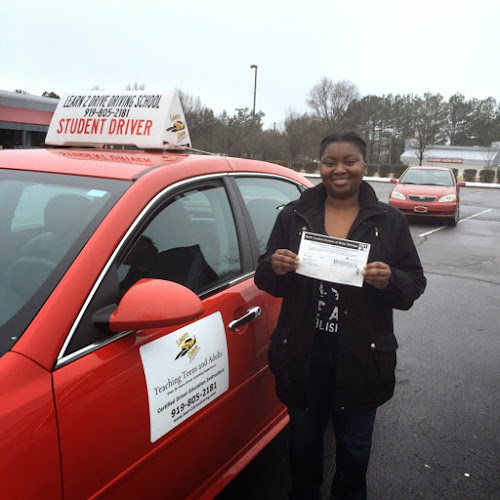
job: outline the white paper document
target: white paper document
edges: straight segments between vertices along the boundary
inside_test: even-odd
[[[362,287],[363,283],[363,269],[366,265],[370,249],[370,244],[356,241],[349,240],[308,232],[303,232],[298,254],[299,258],[298,274],[326,281]]]

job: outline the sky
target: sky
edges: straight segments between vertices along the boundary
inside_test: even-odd
[[[20,0],[2,5],[0,45],[0,91],[22,89],[33,95],[40,95],[45,91],[58,93],[89,90],[98,85],[100,90],[121,91],[133,83],[144,84],[146,90],[181,89],[218,113],[225,110],[231,115],[239,108],[253,108],[255,72],[250,65],[257,65],[256,110],[264,112],[264,128],[281,127],[289,110],[301,113],[311,111],[306,104],[308,91],[325,76],[334,81],[347,80],[357,85],[361,96],[370,95],[439,93],[446,99],[458,92],[469,98],[500,98],[500,0],[477,0],[464,4],[455,0],[214,0],[154,0],[130,1],[88,0],[81,2],[66,0]]]

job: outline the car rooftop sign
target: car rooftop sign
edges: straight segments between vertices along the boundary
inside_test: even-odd
[[[68,93],[62,95],[52,119],[46,139],[47,145],[70,146],[134,145],[144,149],[183,149],[191,146],[189,133],[177,91],[170,90],[159,92],[133,91],[115,92],[95,91]]]

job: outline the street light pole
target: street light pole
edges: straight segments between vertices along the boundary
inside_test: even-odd
[[[254,91],[253,107],[252,118],[252,138],[251,157],[253,160],[254,156],[255,134],[255,117],[256,97],[257,75],[257,69],[258,69],[257,65],[251,65],[251,67],[250,68],[255,70]]]

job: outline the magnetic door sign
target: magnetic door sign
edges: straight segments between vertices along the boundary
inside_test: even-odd
[[[177,92],[169,90],[160,92],[128,91],[113,93],[102,91],[63,94],[54,113],[45,142],[51,145],[101,145],[107,144],[134,145],[140,148],[153,149],[162,149],[190,147],[190,137],[181,104]]]
[[[224,325],[219,311],[150,343],[140,347],[140,354],[145,374],[149,405],[151,441],[153,443],[227,391],[229,386],[228,353]]]

